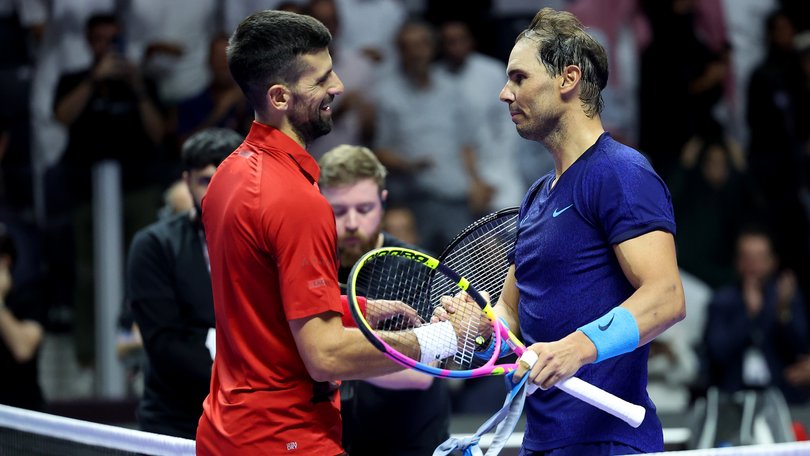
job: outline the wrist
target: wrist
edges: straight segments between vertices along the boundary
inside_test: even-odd
[[[637,323],[633,315],[626,309],[622,307],[615,307],[601,317],[579,328],[577,332],[583,333],[592,343],[596,350],[595,363],[635,350],[640,342],[640,335]]]

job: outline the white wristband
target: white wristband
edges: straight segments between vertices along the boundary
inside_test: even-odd
[[[419,343],[420,349],[420,362],[425,364],[450,357],[456,354],[458,347],[457,337],[451,322],[444,321],[419,327],[412,329]]]

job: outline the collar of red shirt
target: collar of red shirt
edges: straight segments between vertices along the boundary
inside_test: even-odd
[[[245,141],[261,148],[265,148],[269,145],[285,153],[295,161],[303,172],[307,174],[313,184],[317,184],[319,177],[320,170],[318,165],[314,158],[294,140],[279,130],[271,126],[254,121],[248,134]]]

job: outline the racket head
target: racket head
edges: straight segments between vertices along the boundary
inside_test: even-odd
[[[519,207],[508,207],[480,218],[460,232],[448,245],[438,257],[440,262],[475,284],[477,289],[489,293],[491,303],[497,303],[502,291],[505,277],[514,254],[518,231],[518,223]]]
[[[497,351],[484,364],[475,354],[485,341],[481,329],[484,324],[489,328],[486,338],[493,334],[497,345],[501,343],[501,333],[488,300],[471,285],[469,281],[431,256],[415,250],[399,247],[383,247],[366,253],[354,265],[349,275],[347,290],[350,311],[361,332],[376,348],[398,363],[434,376],[449,378],[467,378],[503,374],[515,368],[513,363],[496,367]],[[419,354],[419,344],[414,345],[414,328],[426,329],[435,323],[434,314],[443,302],[453,304],[456,309],[450,318],[463,324],[453,325],[455,333],[450,336],[445,333],[439,335],[430,330],[420,332],[422,341],[436,345],[445,346],[452,343],[456,350],[452,355],[432,362],[421,362]],[[377,315],[393,315],[389,318],[368,319],[362,312],[357,297],[367,298],[367,308],[375,307]],[[396,306],[406,302],[418,314],[419,320],[402,318]],[[467,295],[478,305],[462,304]]]

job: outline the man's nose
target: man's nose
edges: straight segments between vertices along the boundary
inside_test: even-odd
[[[352,210],[347,212],[345,220],[346,229],[350,231],[356,230],[358,226],[359,217],[356,211]]]

